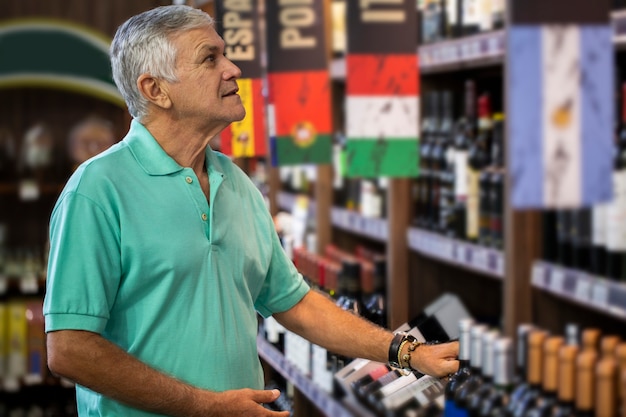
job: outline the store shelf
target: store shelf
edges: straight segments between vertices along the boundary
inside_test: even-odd
[[[382,242],[386,242],[388,239],[388,225],[386,219],[364,217],[358,213],[344,209],[333,207],[331,210],[331,221],[334,226],[358,235]]]
[[[581,271],[565,268],[552,264],[540,261],[536,261],[533,265],[531,280],[533,287],[540,289],[592,309],[598,310],[614,317],[626,320],[626,283],[621,283],[609,281],[603,278],[599,278]]]
[[[261,336],[257,337],[258,355],[285,378],[295,385],[298,390],[303,394],[321,411],[327,416],[340,417],[355,417],[357,414],[344,407],[342,403],[335,399],[329,394],[315,384],[294,365],[285,359],[283,354],[265,339]]]
[[[464,267],[498,279],[503,279],[505,265],[503,252],[493,249],[449,238],[445,236],[427,231],[417,228],[408,228],[407,233],[408,245],[410,249],[429,257]]]
[[[506,39],[504,30],[500,30],[461,38],[423,45],[418,48],[420,73],[425,74],[452,71],[456,71],[465,68],[471,68],[502,64],[504,60]]]

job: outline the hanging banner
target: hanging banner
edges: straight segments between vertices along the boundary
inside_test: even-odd
[[[267,0],[267,12],[268,85],[269,91],[268,119],[270,136],[272,161],[273,165],[312,164],[330,164],[332,157],[332,142],[331,91],[323,0]]]
[[[590,205],[611,199],[612,194],[611,182],[614,128],[614,51],[609,16],[609,2],[605,0],[590,2],[586,0],[525,0],[512,2],[511,25],[508,31],[507,77],[511,189],[512,203],[515,208],[570,208]]]
[[[348,45],[346,79],[346,96],[347,175],[362,177],[414,177],[418,175],[419,153],[418,145],[419,125],[419,80],[417,50],[417,16],[415,0],[372,0],[368,1],[348,0]]]
[[[234,122],[221,132],[221,151],[227,155],[234,157],[247,157],[266,156],[267,150],[265,124],[264,98],[262,92],[263,74],[262,70],[259,23],[260,19],[258,2],[254,0],[225,0],[216,2],[216,20],[218,31],[224,40],[226,56],[242,70],[242,78],[237,81],[239,89],[239,95],[246,111],[246,116],[242,121]]]

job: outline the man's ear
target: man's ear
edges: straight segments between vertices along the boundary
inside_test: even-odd
[[[148,101],[161,108],[165,109],[169,109],[172,105],[167,89],[167,85],[149,74],[141,74],[137,81],[137,85],[140,92]]]

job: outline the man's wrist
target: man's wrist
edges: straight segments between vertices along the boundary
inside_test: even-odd
[[[389,348],[388,361],[392,367],[400,368],[413,371],[418,369],[412,364],[417,363],[415,351],[422,344],[413,336],[404,332],[399,332],[394,335]]]

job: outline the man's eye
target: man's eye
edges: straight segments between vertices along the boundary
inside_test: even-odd
[[[206,61],[213,62],[216,60],[216,56],[214,55],[209,55],[206,59]]]

